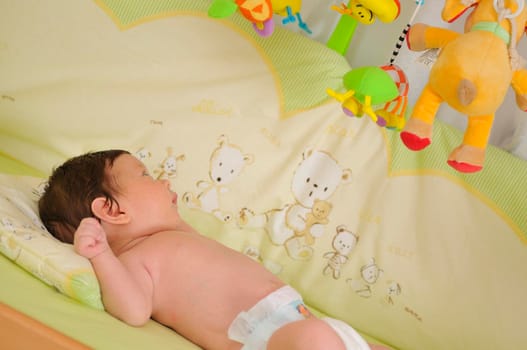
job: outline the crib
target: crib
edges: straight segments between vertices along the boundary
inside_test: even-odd
[[[327,90],[344,91],[342,76],[354,68],[346,57],[295,27],[276,25],[271,36],[263,37],[239,12],[223,19],[209,17],[210,0],[117,1],[113,0],[45,2],[26,0],[0,5],[0,274],[0,347],[8,349],[146,349],[199,349],[170,329],[151,320],[142,328],[130,327],[104,312],[97,280],[89,262],[49,235],[38,218],[36,203],[51,170],[68,158],[89,151],[113,148],[126,149],[143,161],[154,177],[168,179],[180,198],[181,215],[201,232],[253,258],[301,292],[313,312],[345,320],[372,343],[383,344],[395,350],[521,349],[527,344],[525,328],[527,282],[527,161],[498,146],[489,145],[484,170],[473,174],[459,173],[446,164],[446,155],[462,138],[462,130],[441,120],[435,121],[433,145],[421,152],[410,152],[401,142],[398,131],[379,126],[367,117],[350,117]],[[403,22],[379,29],[397,36]],[[221,183],[211,175],[227,165],[229,169]]]

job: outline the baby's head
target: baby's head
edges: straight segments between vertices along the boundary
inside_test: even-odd
[[[113,163],[120,155],[130,153],[123,150],[109,150],[97,152],[87,153],[70,159],[54,170],[48,181],[44,193],[40,199],[38,205],[41,219],[48,230],[58,239],[67,243],[73,243],[74,232],[84,217],[95,217],[90,206],[95,198],[104,197],[110,205],[118,205],[113,195],[115,191],[115,185],[110,176],[108,170],[112,167]]]

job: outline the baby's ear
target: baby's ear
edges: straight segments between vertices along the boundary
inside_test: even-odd
[[[112,224],[127,224],[130,220],[129,216],[125,213],[119,210],[119,206],[114,203],[113,204],[108,200],[104,197],[98,197],[93,200],[91,206],[92,211],[96,217],[102,221]]]

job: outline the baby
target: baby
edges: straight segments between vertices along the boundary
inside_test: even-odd
[[[277,349],[365,350],[370,349],[363,339],[349,326],[341,321],[329,318],[320,319],[312,315],[304,305],[300,295],[257,262],[246,256],[198,233],[178,216],[177,194],[171,191],[167,180],[155,180],[140,161],[125,150],[109,150],[85,154],[71,159],[54,171],[39,204],[40,217],[51,233],[64,242],[73,243],[76,252],[90,260],[99,281],[104,306],[109,313],[132,326],[142,326],[151,318],[169,327],[204,349],[231,350],[237,349],[252,350]],[[371,349],[386,349],[371,345]]]

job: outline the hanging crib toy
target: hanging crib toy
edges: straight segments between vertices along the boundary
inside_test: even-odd
[[[389,63],[381,67],[373,66],[360,67],[352,70],[345,74],[343,78],[343,84],[347,91],[343,94],[328,88],[327,93],[341,103],[344,113],[350,116],[361,117],[365,115],[369,116],[377,125],[398,131],[402,130],[405,124],[405,114],[408,102],[409,83],[405,73],[401,68],[394,64],[395,60],[404,41],[408,30],[425,0],[416,0],[417,6],[411,18],[399,38]],[[365,7],[365,5],[376,5],[375,10],[379,13],[380,9],[384,10],[382,20],[395,20],[400,10],[398,1],[386,0],[369,1],[353,0],[348,7],[343,6],[336,11],[351,16],[359,14],[362,19],[361,23],[371,24],[374,20],[366,20],[374,17],[374,12]],[[349,31],[346,37],[342,28],[338,27],[328,42],[329,47],[337,48],[344,55],[349,43]],[[372,16],[364,16],[367,10]]]
[[[246,19],[252,23],[255,30],[258,34],[264,37],[270,36],[274,30],[273,14],[277,14],[283,17],[282,24],[287,24],[297,22],[300,28],[311,35],[311,31],[305,22],[304,22],[300,13],[302,2],[301,0],[214,0],[208,11],[208,15],[213,18],[225,18],[232,15],[238,10]]]
[[[448,156],[447,163],[457,171],[468,173],[480,171],[483,167],[488,140],[496,111],[501,106],[510,85],[516,94],[516,103],[521,110],[527,110],[527,70],[523,68],[524,62],[516,50],[516,43],[524,35],[527,22],[527,11],[524,0],[445,0],[442,15],[443,20],[451,22],[460,17],[465,11],[472,9],[470,15],[466,17],[465,31],[461,33],[420,23],[413,25],[408,33],[407,41],[410,50],[419,51],[435,48],[442,50],[431,68],[428,81],[416,103],[401,136],[402,141],[410,150],[419,151],[431,145],[433,124],[439,106],[444,102],[454,109],[467,116],[468,120],[462,143],[453,149]]]

